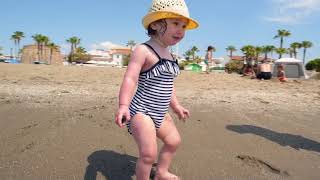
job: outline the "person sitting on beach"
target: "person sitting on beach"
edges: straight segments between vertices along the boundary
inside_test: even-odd
[[[136,164],[136,168],[135,172],[137,180],[148,180],[153,163],[157,160],[157,137],[163,142],[163,146],[158,157],[158,162],[154,179],[179,179],[176,175],[169,173],[169,167],[179,145],[182,140],[171,116],[168,112],[169,106],[177,114],[180,120],[186,120],[190,115],[189,111],[180,104],[177,98],[173,82],[175,78],[180,72],[177,60],[173,56],[168,49],[179,42],[184,38],[186,30],[198,28],[198,23],[189,17],[188,9],[184,0],[173,0],[169,1],[163,0],[153,0],[149,12],[143,19],[143,24],[150,38],[148,41],[137,46],[133,52],[123,79],[119,94],[119,105],[114,122],[120,127],[127,126],[129,132],[133,137],[137,145],[139,152],[139,157]]]
[[[278,80],[282,82],[287,82],[287,78],[286,78],[283,64],[280,64],[277,68],[278,72],[277,73]]]
[[[209,74],[209,63],[212,63],[212,57],[213,59],[212,53],[214,49],[214,47],[212,46],[208,46],[207,51],[206,53],[204,62],[206,66],[206,73]]]
[[[271,70],[272,72],[272,67],[270,63],[265,59],[262,62],[262,64],[258,65],[258,69],[257,78],[263,80],[267,80],[271,79],[272,75]]]
[[[247,65],[244,69],[243,74],[243,76],[247,76],[252,79],[254,79],[256,76],[255,72],[252,66],[251,65]]]

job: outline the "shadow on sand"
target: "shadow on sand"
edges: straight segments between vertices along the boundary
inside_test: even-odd
[[[320,152],[320,143],[316,141],[303,137],[303,136],[277,132],[264,128],[256,126],[250,125],[228,125],[227,124],[226,129],[236,132],[240,134],[250,133],[253,134],[263,137],[269,140],[277,143],[282,146],[289,146],[297,150],[302,149],[303,149],[311,151]]]
[[[116,152],[112,151],[102,150],[100,151],[96,151],[91,154],[87,159],[89,164],[86,169],[85,175],[84,176],[84,180],[96,180],[97,176],[97,172],[100,172],[106,179],[111,180],[132,180],[132,177],[135,173],[135,167],[137,159],[136,157],[125,154],[120,154]]]

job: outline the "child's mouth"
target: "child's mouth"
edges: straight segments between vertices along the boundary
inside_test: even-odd
[[[173,36],[173,39],[177,40],[181,40],[183,38],[181,37]]]

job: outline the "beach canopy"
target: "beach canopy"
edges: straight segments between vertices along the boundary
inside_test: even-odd
[[[274,63],[273,72],[273,76],[276,77],[277,77],[278,73],[278,66],[282,64],[284,66],[285,74],[287,78],[302,79],[307,79],[308,77],[305,71],[304,65],[302,60],[291,58],[283,58],[276,60]]]
[[[224,60],[225,59],[221,57],[219,58],[213,58],[214,63],[217,64],[221,64]]]

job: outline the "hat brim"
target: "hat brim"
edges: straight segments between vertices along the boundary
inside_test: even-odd
[[[162,11],[158,11],[156,12],[150,13],[143,17],[143,21],[142,22],[145,29],[149,28],[148,27],[151,23],[161,19],[172,18],[184,18],[188,20],[188,25],[187,23],[186,29],[190,30],[193,29],[197,28],[199,25],[196,21],[191,18],[183,16],[182,15],[171,12]]]

